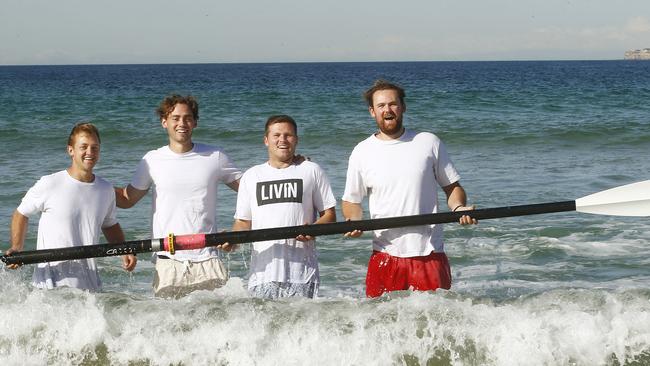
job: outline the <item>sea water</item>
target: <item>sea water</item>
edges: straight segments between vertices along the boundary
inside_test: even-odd
[[[476,228],[445,224],[445,245],[452,267],[452,290],[432,293],[397,292],[377,299],[364,298],[364,277],[371,248],[369,234],[355,240],[336,235],[318,237],[322,284],[317,300],[290,299],[267,301],[249,298],[245,289],[250,251],[247,245],[224,258],[232,277],[225,287],[212,291],[200,291],[178,300],[155,299],[150,291],[153,269],[148,254],[140,254],[137,270],[130,274],[121,270],[119,258],[98,258],[105,289],[98,294],[69,289],[42,291],[31,288],[32,265],[13,271],[0,268],[0,365],[46,364],[119,365],[632,365],[650,364],[650,223],[649,219],[582,214],[573,212],[481,221]],[[404,85],[407,94],[406,128],[434,132],[444,140],[472,204],[480,208],[571,200],[615,186],[650,179],[650,63],[615,61],[541,62],[463,62],[41,66],[0,66],[0,239],[0,250],[8,249],[10,216],[26,191],[40,176],[67,168],[66,139],[75,121],[93,121],[101,131],[102,155],[95,172],[116,185],[127,185],[142,155],[167,143],[166,135],[153,111],[167,93],[194,94],[202,107],[193,140],[221,146],[242,170],[266,160],[262,129],[268,115],[281,113],[293,116],[300,126],[298,152],[324,167],[339,201],[343,191],[348,156],[355,145],[376,130],[361,94],[375,79],[384,78]],[[148,195],[132,209],[117,211],[128,240],[150,238],[151,201]],[[236,194],[223,185],[219,192],[218,225],[225,230],[231,226]],[[30,219],[26,249],[34,249],[38,218]]]

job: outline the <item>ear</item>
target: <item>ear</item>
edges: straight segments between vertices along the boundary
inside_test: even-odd
[[[375,116],[375,112],[372,106],[369,106],[368,108],[370,115],[374,118]]]
[[[73,156],[73,152],[74,150],[72,146],[68,145],[67,147],[67,151],[68,155],[72,158]]]
[[[161,124],[164,129],[168,128],[167,127],[167,125],[166,118],[161,118]]]
[[[268,148],[269,144],[267,135],[264,135],[264,142],[265,146],[267,146]]]

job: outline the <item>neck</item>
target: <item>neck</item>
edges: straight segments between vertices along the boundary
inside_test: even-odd
[[[283,169],[288,167],[292,165],[293,163],[294,157],[293,157],[287,161],[277,160],[273,159],[269,159],[267,163],[272,167],[278,169]]]
[[[86,183],[92,183],[94,180],[95,176],[93,172],[92,171],[88,171],[77,169],[73,167],[69,167],[67,170],[69,176],[76,180]]]
[[[173,141],[169,141],[169,149],[175,153],[181,154],[189,151],[193,149],[194,144],[190,141],[185,143],[181,143]]]
[[[403,135],[405,131],[405,127],[402,127],[397,133],[393,134],[387,134],[381,131],[375,134],[376,137],[381,140],[392,140],[397,139]]]

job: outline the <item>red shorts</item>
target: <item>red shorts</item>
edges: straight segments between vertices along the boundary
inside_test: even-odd
[[[378,297],[385,292],[401,290],[416,290],[425,291],[440,288],[449,289],[451,285],[451,274],[449,262],[445,253],[432,253],[426,256],[404,258],[392,256],[382,252],[374,251],[369,260],[366,281],[366,297]]]

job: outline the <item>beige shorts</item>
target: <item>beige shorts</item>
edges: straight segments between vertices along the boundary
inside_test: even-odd
[[[155,272],[153,284],[154,295],[157,297],[170,298],[179,298],[197,290],[212,290],[224,286],[228,279],[228,274],[221,260],[215,257],[199,262],[181,261],[165,258],[157,258],[155,266]]]

